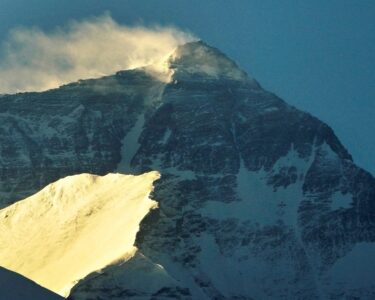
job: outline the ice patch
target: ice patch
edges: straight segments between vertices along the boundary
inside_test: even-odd
[[[145,118],[143,114],[139,116],[139,117],[135,124],[127,134],[124,138],[122,142],[121,153],[121,161],[117,167],[117,171],[123,173],[131,173],[133,169],[131,165],[131,161],[137,152],[140,146],[140,144],[138,141],[143,129],[145,122]]]
[[[162,144],[166,144],[171,135],[172,132],[171,131],[169,128],[167,128],[164,135],[162,140],[161,141]]]
[[[274,112],[279,110],[279,108],[275,107],[270,107],[263,110],[266,112]]]
[[[219,218],[223,219],[230,218],[236,218],[244,221],[249,220],[264,225],[273,225],[281,220],[286,224],[292,225],[294,227],[297,223],[298,215],[298,209],[300,202],[303,198],[302,186],[304,182],[299,178],[304,175],[312,163],[312,157],[306,160],[300,157],[296,151],[292,147],[288,154],[277,161],[274,166],[271,172],[266,172],[262,170],[255,172],[250,171],[246,168],[242,159],[239,171],[237,177],[237,192],[241,201],[229,203],[213,202],[208,202],[202,209],[202,214],[214,218]],[[290,185],[285,188],[279,187],[276,192],[272,184],[267,184],[267,179],[272,172],[277,172],[281,167],[296,166],[298,178],[296,183]]]
[[[351,208],[353,200],[352,199],[352,195],[348,193],[349,194],[345,194],[345,195],[340,192],[335,192],[331,197],[331,209],[334,210]]]

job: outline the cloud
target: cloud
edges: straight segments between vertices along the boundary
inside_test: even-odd
[[[81,79],[94,78],[115,73],[116,71],[135,68],[155,64],[150,70],[153,75],[157,75],[162,81],[168,77],[167,66],[160,63],[166,59],[177,46],[194,39],[192,35],[172,27],[158,27],[148,28],[139,26],[135,27],[124,26],[117,23],[108,15],[80,22],[72,22],[63,28],[59,28],[49,33],[44,32],[37,28],[19,28],[12,31],[7,39],[2,45],[0,51],[0,93],[11,93],[27,91],[41,91],[57,87],[61,85]]]

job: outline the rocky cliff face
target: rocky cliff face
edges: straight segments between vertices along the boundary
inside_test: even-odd
[[[102,174],[115,171],[137,174],[156,169],[163,175],[156,185],[153,197],[159,201],[160,209],[150,214],[142,224],[137,240],[139,254],[126,264],[109,267],[81,281],[72,291],[71,299],[211,299],[373,299],[375,295],[374,269],[375,261],[375,178],[354,164],[350,155],[327,125],[310,115],[290,106],[276,96],[266,91],[223,54],[201,42],[193,42],[180,47],[170,59],[170,67],[174,72],[170,84],[162,83],[147,75],[143,70],[123,71],[109,77],[75,83],[51,91],[4,96],[0,98],[1,199],[4,206],[33,192],[60,177],[83,172]]]

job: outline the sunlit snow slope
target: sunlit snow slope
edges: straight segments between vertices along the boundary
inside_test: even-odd
[[[0,211],[0,265],[19,273],[29,278],[43,286],[63,296],[67,296],[75,283],[90,273],[106,266],[115,261],[129,259],[135,252],[134,241],[141,221],[150,210],[157,207],[157,203],[148,198],[153,188],[153,182],[159,178],[159,172],[150,172],[138,176],[111,174],[102,177],[88,174],[84,174],[67,177],[49,185],[36,194],[22,201],[16,203]]]

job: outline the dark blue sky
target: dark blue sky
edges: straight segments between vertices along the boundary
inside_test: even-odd
[[[232,58],[264,87],[275,93],[288,102],[315,115],[332,126],[341,140],[353,155],[356,162],[375,175],[375,1],[347,0],[286,0],[282,1],[268,0],[238,0],[234,1],[220,0],[133,0],[0,0],[0,40],[5,40],[8,31],[16,26],[37,26],[47,30],[71,20],[101,15],[107,10],[117,22],[130,25],[173,25],[193,33],[210,44],[220,49]]]

